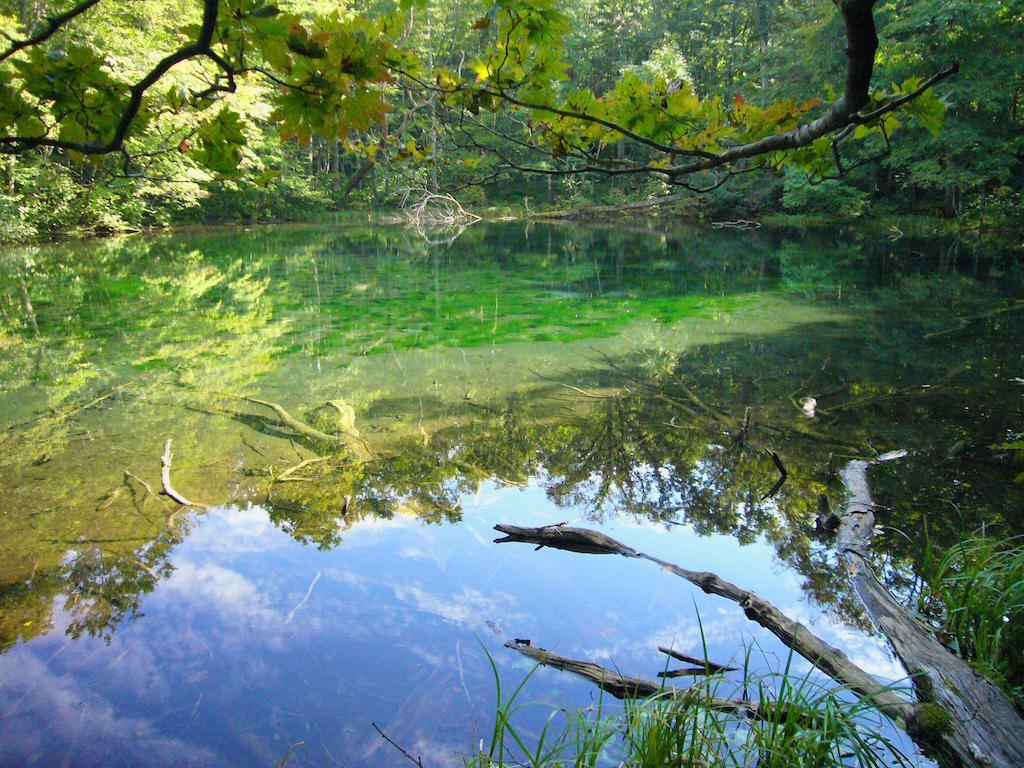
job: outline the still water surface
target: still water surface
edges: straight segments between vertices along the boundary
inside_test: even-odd
[[[1018,312],[987,313],[1024,298],[1024,277],[1014,252],[921,236],[895,240],[865,232],[714,232],[503,224],[472,227],[450,244],[431,245],[401,228],[361,226],[212,231],[20,249],[0,254],[0,757],[2,765],[399,765],[405,759],[376,735],[374,723],[430,766],[457,765],[490,731],[495,692],[488,653],[506,684],[516,684],[533,666],[502,645],[513,637],[648,678],[666,667],[660,644],[708,656],[761,672],[784,668],[787,650],[736,610],[645,563],[492,543],[494,523],[538,525],[567,521],[600,527],[633,547],[754,589],[887,681],[905,676],[837,576],[829,542],[813,531],[820,495],[841,506],[843,490],[828,478],[828,463],[905,447],[908,459],[871,470],[883,526],[875,563],[890,586],[912,604],[925,537],[942,544],[978,527],[1019,533],[1021,497],[1012,466],[988,448],[1021,426],[1022,324]],[[593,689],[563,673],[543,669],[528,682],[528,698],[563,706],[594,703]],[[161,456],[172,439],[171,483],[203,508],[183,509],[161,495]],[[780,454],[790,475],[777,494],[767,497],[779,474],[764,448]],[[307,429],[287,423],[268,403],[278,404]]]

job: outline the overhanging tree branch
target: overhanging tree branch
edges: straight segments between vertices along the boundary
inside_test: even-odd
[[[517,107],[601,126],[650,149],[671,157],[688,157],[690,161],[662,167],[656,164],[636,164],[613,171],[604,167],[605,161],[587,158],[590,162],[554,169],[510,163],[502,157],[508,166],[524,172],[560,176],[591,173],[608,176],[643,173],[659,176],[672,184],[691,187],[679,181],[684,177],[717,169],[762,156],[804,148],[822,138],[832,135],[838,140],[846,137],[857,125],[872,123],[921,96],[935,85],[958,72],[958,64],[954,63],[931,76],[913,91],[867,113],[860,112],[871,100],[870,87],[879,41],[873,12],[876,0],[833,0],[843,22],[846,41],[846,68],[844,92],[831,104],[823,115],[793,128],[716,152],[678,147],[640,134],[613,120],[554,104],[539,103],[519,98],[513,88],[458,86],[445,91],[452,94],[462,91],[475,91]],[[433,90],[443,90],[408,75],[401,73]],[[713,185],[702,189],[707,191],[718,186],[719,177]]]
[[[195,42],[184,46],[161,59],[143,78],[130,87],[128,101],[109,140],[88,142],[54,139],[47,136],[0,136],[0,154],[19,154],[29,149],[43,147],[73,151],[88,155],[104,155],[121,151],[128,134],[141,109],[146,92],[173,68],[184,61],[200,57],[208,58],[224,70],[228,77],[228,84],[208,91],[222,90],[233,91],[235,87],[231,65],[213,50],[212,46],[219,10],[219,0],[203,0],[203,16],[200,31]],[[88,9],[78,5],[78,12],[64,20],[62,24]],[[42,40],[53,34],[54,28]]]

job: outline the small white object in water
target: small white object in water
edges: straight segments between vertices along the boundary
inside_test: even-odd
[[[903,458],[908,455],[907,450],[903,449],[893,450],[885,453],[879,456],[874,460],[877,462],[885,462]]]
[[[808,418],[814,418],[816,414],[817,400],[812,397],[806,397],[801,402],[801,408],[804,415]]]

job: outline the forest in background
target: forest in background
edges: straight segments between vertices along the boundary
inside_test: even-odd
[[[185,139],[168,151],[168,124],[154,121],[134,138],[154,154],[144,172],[122,173],[116,157],[84,159],[48,147],[6,156],[0,193],[1,240],[18,241],[64,233],[103,233],[174,224],[308,219],[340,210],[400,208],[410,195],[430,189],[452,194],[469,209],[516,213],[643,201],[673,191],[655,176],[521,173],[504,166],[526,164],[532,150],[506,140],[522,131],[523,117],[512,113],[481,113],[476,136],[468,138],[441,100],[395,86],[388,118],[340,139],[282,140],[269,103],[275,85],[265,80],[243,79],[230,105],[240,120],[229,129],[244,135],[244,147],[223,159],[242,172],[228,175],[212,171],[199,153],[211,151]],[[958,60],[961,72],[934,87],[947,109],[940,135],[915,122],[906,122],[885,154],[877,137],[848,149],[847,172],[838,178],[812,178],[800,167],[769,168],[740,176],[704,195],[683,193],[674,212],[694,217],[753,218],[776,212],[853,217],[915,214],[948,218],[964,227],[1003,227],[1021,214],[1022,117],[1020,103],[1024,85],[1024,3],[1017,0],[893,0],[875,5],[880,41],[873,84],[906,83]],[[603,92],[630,75],[640,84],[660,79],[672,89],[686,84],[701,98],[716,96],[731,104],[767,105],[832,93],[843,85],[845,41],[841,19],[830,0],[678,0],[668,5],[646,0],[562,0],[556,5],[570,20],[563,54],[573,86]],[[397,11],[394,3],[296,0],[280,6],[298,15],[347,14],[405,13],[403,40],[435,72],[449,71],[462,78],[488,45],[481,4],[442,0]],[[143,1],[100,6],[76,19],[68,38],[85,40],[101,53],[103,68],[132,77],[177,43],[184,20],[198,20],[199,7],[191,0]],[[65,5],[34,0],[4,0],[0,5],[1,30],[13,38]],[[479,136],[491,133],[504,154],[482,151]],[[625,142],[616,150],[624,161],[634,149]]]

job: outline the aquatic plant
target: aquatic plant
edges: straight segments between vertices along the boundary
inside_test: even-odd
[[[924,553],[922,575],[927,586],[920,600],[922,612],[937,617],[946,638],[946,644],[1010,694],[1019,708],[1024,707],[1024,536],[1002,540],[983,534],[960,542],[941,553],[929,544]]]
[[[885,735],[885,720],[866,699],[851,700],[842,689],[791,670],[792,654],[781,673],[752,674],[748,648],[743,669],[742,690],[749,696],[748,707],[724,707],[722,693],[734,684],[721,674],[712,674],[687,689],[666,688],[652,696],[626,701],[621,710],[608,714],[601,696],[593,707],[561,708],[540,702],[521,701],[524,688],[537,668],[528,673],[508,698],[503,698],[501,679],[493,659],[489,656],[497,693],[493,732],[488,746],[482,740],[477,751],[466,759],[465,768],[504,768],[508,766],[595,768],[602,766],[627,766],[631,768],[693,768],[758,766],[775,768],[853,766],[864,768],[910,764],[898,746]],[[527,709],[551,709],[539,730],[522,724]]]

